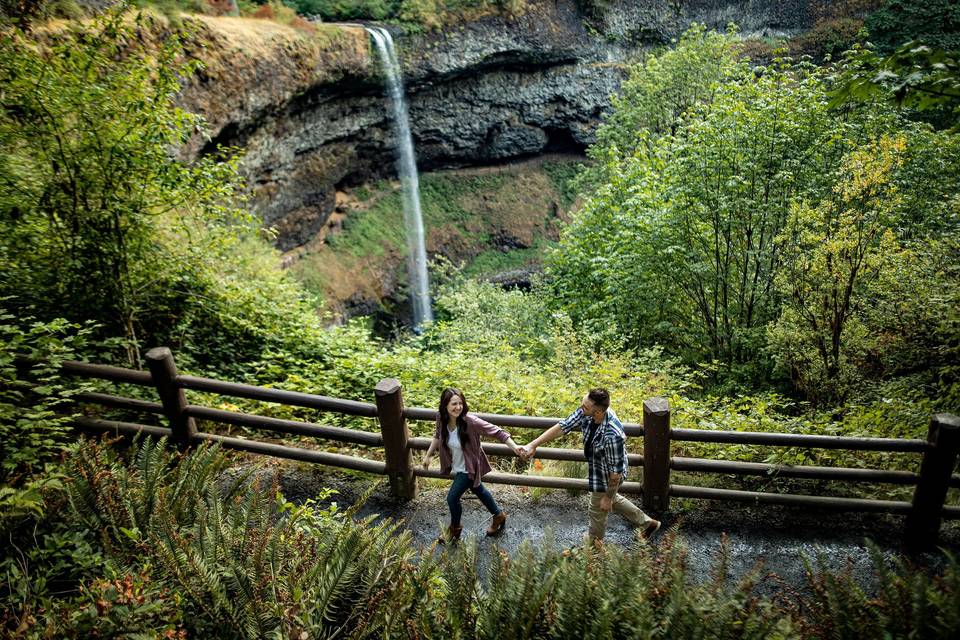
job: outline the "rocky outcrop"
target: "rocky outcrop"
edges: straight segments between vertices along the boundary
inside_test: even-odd
[[[763,0],[732,1],[728,0],[606,0],[602,13],[594,18],[597,28],[609,40],[639,44],[647,43],[664,44],[679,37],[694,21],[719,31],[725,30],[730,23],[734,24],[745,38],[770,38],[795,36],[811,26],[817,5],[828,4],[826,0],[782,0],[774,2]]]
[[[395,32],[407,86],[411,127],[421,169],[495,163],[550,152],[582,152],[593,140],[594,132],[625,72],[623,62],[653,45],[678,36],[693,20],[721,26],[733,19],[761,33],[803,28],[809,20],[808,0],[773,3],[759,2],[611,0],[602,15],[584,16],[575,0],[531,1],[528,13],[517,17],[491,16],[446,32],[411,35]],[[212,139],[194,141],[185,154],[209,153],[221,144],[246,148],[243,169],[248,180],[253,208],[278,231],[277,244],[283,250],[306,244],[322,228],[334,207],[337,188],[393,174],[393,141],[377,62],[372,59],[365,32],[357,26],[325,27],[311,37],[272,23],[248,21],[245,27],[221,18],[202,20],[207,70],[184,91],[184,104],[204,114],[210,123]]]

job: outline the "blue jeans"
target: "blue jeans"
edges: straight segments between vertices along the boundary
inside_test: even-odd
[[[462,513],[461,498],[464,493],[469,489],[477,496],[490,513],[495,515],[501,512],[501,511],[493,497],[485,487],[481,484],[476,487],[472,487],[472,482],[468,474],[460,472],[455,474],[452,485],[446,497],[447,503],[451,513],[451,526],[460,526]]]

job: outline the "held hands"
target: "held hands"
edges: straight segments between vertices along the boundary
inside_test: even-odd
[[[430,461],[432,457],[430,454],[425,454],[422,459],[421,464],[424,469],[428,469],[429,467]]]
[[[528,444],[517,448],[516,453],[521,459],[525,460],[529,460],[535,455],[536,447],[530,444]]]

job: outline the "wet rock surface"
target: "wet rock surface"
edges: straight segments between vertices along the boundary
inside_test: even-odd
[[[651,514],[662,519],[663,527],[653,537],[650,544],[663,544],[666,536],[677,535],[686,549],[689,579],[699,582],[712,579],[724,543],[729,555],[727,577],[735,580],[754,570],[761,579],[755,588],[759,594],[773,596],[786,588],[803,591],[806,587],[805,561],[832,571],[848,571],[867,589],[874,584],[874,566],[867,540],[871,540],[888,561],[901,557],[916,565],[938,573],[945,561],[941,551],[906,556],[901,544],[903,518],[885,515],[836,513],[770,506],[761,508],[729,503],[688,501],[663,514]],[[525,488],[501,485],[486,485],[509,517],[503,534],[489,539],[484,533],[491,516],[469,491],[463,499],[463,537],[476,541],[481,561],[497,548],[513,554],[523,542],[566,548],[581,545],[587,526],[587,495],[557,490],[538,495]],[[287,499],[298,504],[317,496],[324,486],[339,491],[332,499],[341,509],[353,504],[371,485],[377,486],[357,515],[402,519],[416,545],[429,550],[449,520],[445,497],[447,484],[438,480],[423,486],[417,499],[406,501],[390,498],[386,481],[368,476],[349,476],[311,467],[291,467],[276,470],[277,482]],[[632,549],[635,545],[633,528],[621,517],[613,513],[608,520],[606,543]],[[941,546],[955,555],[960,552],[960,525],[948,522],[941,529]]]

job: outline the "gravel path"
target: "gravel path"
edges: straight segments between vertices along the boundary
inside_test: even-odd
[[[901,543],[903,517],[872,514],[842,514],[773,506],[757,507],[705,501],[684,501],[660,516],[665,526],[651,540],[655,546],[674,530],[686,547],[690,580],[708,580],[725,537],[729,553],[729,577],[737,578],[754,568],[769,576],[757,586],[758,593],[771,596],[786,586],[802,590],[805,586],[804,558],[819,558],[825,567],[835,571],[850,570],[865,587],[872,586],[873,566],[865,539],[870,538],[888,558],[905,557],[917,565],[938,571],[945,560],[939,551],[903,557]],[[468,492],[464,498],[464,537],[476,539],[481,559],[496,547],[512,553],[526,540],[536,545],[551,544],[564,548],[580,545],[587,527],[587,495],[558,490],[536,494],[523,486],[487,485],[508,516],[505,532],[495,539],[484,535],[490,516],[477,499]],[[361,474],[351,475],[317,467],[282,464],[265,469],[262,473],[274,475],[287,499],[297,504],[317,496],[324,486],[339,491],[333,498],[343,508],[354,503],[373,483],[377,487],[359,512],[360,517],[372,514],[402,520],[418,546],[429,550],[449,518],[445,501],[446,483],[439,481],[422,482],[419,497],[406,502],[390,497],[386,480]],[[635,545],[632,528],[622,517],[612,514],[608,522],[607,543],[628,547]],[[952,522],[941,528],[941,545],[960,557],[960,523]]]

